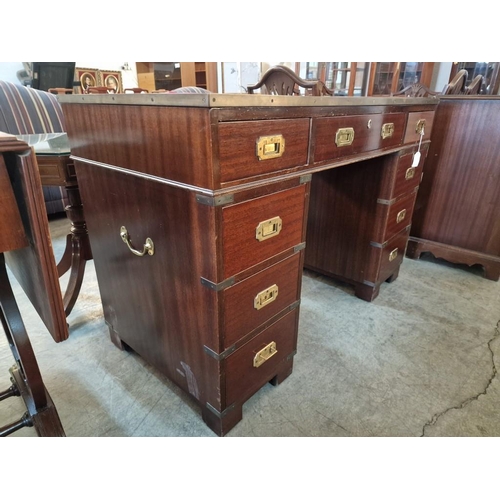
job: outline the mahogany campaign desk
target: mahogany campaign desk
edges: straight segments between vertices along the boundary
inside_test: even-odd
[[[277,385],[290,374],[296,349],[302,272],[303,265],[354,284],[357,297],[373,301],[384,281],[396,278],[405,252],[415,197],[438,99],[408,98],[351,98],[210,94],[133,95],[72,95],[60,96],[83,202],[105,317],[114,344],[129,346],[196,399],[202,410],[203,419],[216,434],[225,435],[242,417],[242,404],[269,381]],[[411,167],[420,142],[421,160]]]

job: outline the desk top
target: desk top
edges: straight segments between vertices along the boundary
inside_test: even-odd
[[[381,106],[396,105],[400,106],[435,105],[439,102],[439,97],[423,98],[393,97],[341,97],[319,96],[293,96],[254,94],[162,94],[123,94],[57,95],[58,100],[62,103],[81,104],[123,104],[162,106],[205,107],[203,108],[240,107],[334,107]]]

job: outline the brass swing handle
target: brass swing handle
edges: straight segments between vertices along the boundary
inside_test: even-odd
[[[135,249],[131,246],[130,237],[127,230],[125,226],[122,226],[120,230],[120,235],[122,239],[126,244],[131,252],[135,255],[139,256],[143,256],[147,253],[152,256],[154,253],[154,244],[150,237],[147,238],[143,248],[142,252]]]

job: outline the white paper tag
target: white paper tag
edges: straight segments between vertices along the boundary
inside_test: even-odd
[[[414,154],[412,164],[411,166],[414,167],[418,167],[421,155],[420,151],[418,151]]]

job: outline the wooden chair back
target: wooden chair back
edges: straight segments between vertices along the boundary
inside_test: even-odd
[[[468,76],[467,70],[463,69],[458,71],[454,78],[445,86],[442,92],[443,95],[458,95],[466,93],[466,88],[465,84]]]
[[[401,90],[392,94],[392,96],[413,97],[427,97],[434,96],[438,95],[438,93],[430,90],[428,87],[419,82],[413,84],[408,86]]]
[[[333,95],[333,91],[327,88],[325,84],[320,80],[305,80],[296,75],[294,71],[285,66],[277,65],[268,69],[257,84],[247,86],[247,93],[252,94],[258,89],[262,89],[261,93],[276,95],[300,95],[300,88],[306,89],[306,93],[314,96]]]
[[[465,94],[469,95],[475,95],[480,94],[484,80],[484,76],[480,74],[479,73],[472,81],[466,88]]]
[[[114,88],[103,86],[89,86],[87,90],[88,95],[89,94],[103,94],[116,93]]]
[[[149,93],[149,91],[147,89],[136,87],[132,88],[128,88],[124,89],[124,93]]]

